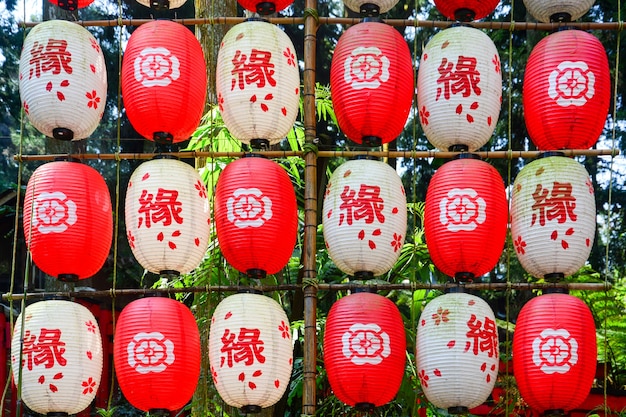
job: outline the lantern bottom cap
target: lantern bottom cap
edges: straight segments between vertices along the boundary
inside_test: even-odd
[[[252,149],[259,150],[269,149],[270,144],[268,139],[259,138],[255,138],[250,140],[250,146]]]
[[[474,10],[467,8],[460,8],[456,10],[455,9],[454,15],[455,19],[460,22],[470,22],[475,20],[476,14]]]
[[[67,273],[62,273],[57,276],[58,280],[64,282],[75,282],[79,281],[79,277],[77,274]]]
[[[155,408],[153,409],[149,409],[148,411],[151,415],[162,416],[169,416],[170,412],[170,410],[162,408]]]
[[[572,17],[570,13],[564,12],[561,12],[553,14],[550,17],[550,22],[570,22],[572,21],[571,17]]]
[[[382,145],[382,140],[380,137],[376,136],[363,136],[362,139],[362,144],[372,147],[378,147]]]
[[[545,410],[543,414],[545,416],[564,416],[565,414],[565,413],[564,409],[552,409],[548,410]]]
[[[255,405],[248,405],[241,407],[241,409],[242,413],[247,414],[256,414],[261,412],[262,408],[261,406]]]
[[[364,17],[375,17],[380,15],[380,8],[377,4],[368,2],[361,5],[360,8],[359,13]]]
[[[66,128],[62,128],[58,127],[60,128],[54,128],[52,132],[54,138],[58,140],[72,140],[74,137],[74,132],[70,129]]]
[[[52,417],[64,417],[70,415],[66,412],[49,412],[45,415],[47,416]]]
[[[360,403],[356,403],[354,408],[359,411],[372,411],[375,407],[376,406],[372,403],[366,402],[358,402]]]
[[[469,411],[467,407],[463,406],[456,406],[454,407],[449,407],[448,409],[448,413],[451,414],[467,414]]]

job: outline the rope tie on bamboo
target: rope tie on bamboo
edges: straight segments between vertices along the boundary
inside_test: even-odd
[[[310,143],[304,143],[302,147],[303,151],[303,155],[305,156],[309,153],[313,152],[316,156],[317,157],[319,152],[319,148],[314,144]]]
[[[319,19],[319,15],[317,10],[313,8],[305,8],[303,13],[303,17],[305,18],[308,16],[309,16],[313,17],[316,22],[316,23],[318,26],[320,21]]]
[[[317,289],[319,289],[319,280],[316,278],[303,278],[302,283],[302,289],[304,289],[309,286],[312,286],[316,288]]]

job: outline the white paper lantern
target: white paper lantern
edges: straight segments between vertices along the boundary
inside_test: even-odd
[[[24,110],[33,126],[46,136],[58,139],[77,140],[87,138],[98,126],[105,108],[107,91],[107,76],[104,56],[96,39],[83,27],[75,23],[59,20],[50,20],[36,25],[29,33],[24,42],[19,67],[19,80],[20,96]]]
[[[218,55],[216,74],[218,105],[225,124],[234,137],[245,143],[251,143],[256,148],[258,143],[271,144],[281,141],[293,126],[299,109],[300,82],[298,64],[294,46],[289,37],[278,26],[262,21],[246,21],[231,28],[223,38]]]
[[[535,19],[541,22],[562,21],[573,21],[577,20],[587,13],[594,4],[594,0],[522,0],[528,11]]]
[[[206,188],[197,171],[187,164],[175,159],[156,159],[143,163],[133,172],[128,185],[125,208],[125,216],[128,241],[135,258],[145,269],[155,273],[188,273],[197,267],[206,253],[210,231],[209,207]]]
[[[525,166],[518,174],[513,186],[511,217],[511,233],[516,254],[523,268],[535,278],[552,277],[558,278],[574,274],[585,264],[594,242],[596,223],[596,210],[593,185],[585,168],[573,159],[561,156],[548,156],[534,161]]]
[[[342,0],[346,7],[357,13],[367,16],[376,16],[382,13],[386,13],[397,4],[400,0]]]
[[[37,302],[27,306],[24,312],[17,318],[11,343],[11,355],[12,369],[16,384],[21,384],[21,397],[27,407],[40,414],[59,413],[75,414],[87,408],[95,397],[100,383],[103,360],[103,350],[100,330],[97,321],[88,309],[77,303],[61,300],[48,300]],[[24,315],[24,326],[22,334],[22,314]]]
[[[247,413],[257,412],[276,403],[283,395],[289,383],[292,369],[292,342],[288,318],[279,304],[271,298],[260,294],[240,293],[225,298],[217,306],[211,320],[209,339],[209,357],[213,381],[220,396],[229,405],[240,408]]]
[[[345,162],[337,168],[329,180],[323,204],[323,234],[330,257],[339,269],[349,275],[355,275],[361,279],[366,279],[384,274],[391,269],[399,257],[405,238],[407,226],[407,215],[405,191],[399,176],[390,166],[380,161],[361,159]]]
[[[486,302],[475,296],[463,293],[449,293],[435,298],[427,304],[422,313],[418,324],[416,342],[416,366],[422,389],[428,400],[435,405],[456,414],[464,412],[483,403],[492,391],[498,374],[499,354],[497,326],[493,312]]]
[[[417,83],[418,91],[417,100],[421,125],[428,140],[438,149],[446,151],[455,146],[465,146],[470,151],[477,150],[488,142],[495,128],[500,113],[502,94],[502,80],[500,59],[495,45],[483,31],[466,26],[459,26],[443,30],[431,38],[424,49],[419,66]]]

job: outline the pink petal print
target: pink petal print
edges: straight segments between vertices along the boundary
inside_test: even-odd
[[[421,326],[425,326],[426,322],[423,318],[421,321]]]
[[[363,240],[365,235],[365,234],[364,230],[361,230],[358,235],[358,239],[361,240]]]
[[[65,99],[65,97],[63,93],[59,91],[57,91],[57,97],[59,100],[60,101],[64,101]]]
[[[371,250],[375,250],[376,249],[376,245],[374,241],[370,240],[368,242],[369,247]]]
[[[392,210],[392,214],[397,214],[399,211],[397,207],[394,207]]]
[[[169,248],[173,250],[177,248],[176,244],[173,242],[169,241],[168,244]]]
[[[92,353],[91,351],[87,351],[86,354],[87,356],[91,361],[92,357]]]
[[[232,312],[229,311],[225,316],[224,318],[225,320],[230,318],[232,316]]]
[[[58,373],[53,376],[53,379],[58,380],[58,379],[62,379],[63,377],[63,373],[61,372]]]
[[[236,41],[239,41],[240,40],[245,36],[244,33],[239,33],[236,37]]]
[[[492,117],[490,116],[487,118],[487,122],[488,126],[491,126],[492,122]]]
[[[442,44],[441,49],[444,49],[449,46],[449,41],[447,40]]]
[[[474,121],[474,119],[472,115],[468,114],[467,113],[466,118],[469,123],[473,123]]]
[[[554,230],[551,234],[551,240],[557,240],[558,236],[558,231]]]
[[[448,348],[452,348],[454,347],[456,343],[455,340],[452,340],[448,342],[447,345]]]
[[[69,86],[70,82],[69,84],[69,80],[63,80],[60,84],[61,87],[65,87]]]
[[[456,108],[456,114],[461,114],[463,112],[463,108],[462,104],[459,104]]]
[[[49,386],[50,391],[53,392],[53,393],[58,391],[58,389],[55,385],[51,384]]]
[[[274,384],[276,388],[279,388],[280,384],[280,382],[278,379],[274,381]]]
[[[194,243],[197,248],[200,244],[200,239],[196,237],[194,240]]]
[[[245,375],[243,372],[239,374],[238,379],[239,381],[243,382],[245,379]]]
[[[147,180],[150,176],[150,173],[145,173],[142,178],[142,182],[143,181]]]
[[[468,305],[473,306],[475,304],[475,300],[471,299],[468,301]]]
[[[157,240],[159,241],[163,241],[164,237],[163,232],[160,232],[157,236]]]
[[[282,107],[281,110],[282,113],[285,117],[287,114],[287,109],[284,107]]]
[[[172,233],[172,237],[177,237],[181,235],[181,234],[180,230],[176,230],[176,231]]]
[[[271,100],[273,99],[273,95],[271,93],[267,94],[264,98],[266,100]]]
[[[327,218],[330,218],[332,215],[332,210],[329,210],[327,214]]]
[[[586,240],[586,246],[589,247],[590,245],[590,240],[588,237]]]
[[[46,86],[46,91],[50,92],[51,91],[53,86],[52,82],[48,82]]]
[[[486,376],[486,382],[490,382],[491,378],[491,376],[492,375],[488,374]]]
[[[252,95],[250,99],[250,102],[255,103],[257,99],[256,96],[257,95]]]
[[[261,106],[260,106],[263,111],[266,112],[269,110],[268,106],[266,104],[262,103]]]
[[[572,228],[570,228],[564,233],[568,236],[573,235],[574,233],[574,229]]]
[[[382,231],[381,233],[381,229],[377,229],[373,231],[372,234],[373,236],[377,236],[381,235]]]
[[[424,61],[428,59],[428,54],[425,53],[423,56],[423,59]]]
[[[350,174],[351,176],[351,170],[346,170],[343,175],[344,178],[347,178]]]
[[[90,63],[90,68],[93,73],[97,72],[96,71],[96,69],[95,65],[91,64]]]
[[[258,377],[262,375],[262,371],[261,370],[258,370],[254,371],[254,372],[252,376],[254,377]]]
[[[568,249],[569,247],[569,245],[567,241],[563,240],[562,239],[561,244],[562,248],[564,249]]]
[[[483,373],[486,369],[486,363],[483,363],[480,368]]]
[[[45,376],[43,375],[41,375],[38,379],[39,384],[43,384],[45,381]]]
[[[433,372],[435,376],[440,377],[441,377],[441,372],[437,367]]]
[[[253,382],[249,382],[248,385],[251,390],[257,389],[256,388],[256,384]]]
[[[295,94],[298,95],[299,95],[299,89],[297,86],[295,89]]]
[[[478,108],[479,107],[479,103],[478,102],[474,102],[470,105],[470,109],[474,110]]]

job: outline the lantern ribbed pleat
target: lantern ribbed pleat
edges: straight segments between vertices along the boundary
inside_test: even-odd
[[[425,238],[431,258],[436,267],[447,275],[453,277],[460,273],[469,273],[477,277],[489,272],[497,263],[503,250],[507,229],[507,209],[508,205],[502,178],[496,169],[486,162],[476,159],[465,158],[449,161],[441,166],[430,181],[427,192],[424,219]]]
[[[46,136],[61,139],[71,139],[78,140],[86,138],[93,133],[100,121],[106,104],[107,86],[107,75],[104,56],[98,43],[88,30],[75,23],[59,20],[50,20],[36,25],[28,34],[24,42],[19,65],[19,82],[20,96],[24,110],[33,126]]]
[[[541,278],[549,274],[562,274],[566,276],[574,274],[585,264],[594,242],[596,223],[596,210],[593,186],[588,174],[584,167],[573,159],[560,156],[552,156],[535,160],[524,167],[519,173],[514,181],[511,211],[511,233],[516,254],[523,268],[534,277]]]
[[[499,353],[497,326],[493,312],[486,302],[473,295],[461,293],[450,293],[435,298],[428,303],[422,313],[417,327],[416,350],[416,367],[422,389],[428,400],[436,406],[445,409],[461,407],[469,409],[484,403],[494,387],[498,373]]]
[[[247,157],[229,163],[219,176],[215,193],[215,222],[217,235],[222,253],[227,261],[240,272],[247,273],[254,270],[263,271],[267,274],[273,274],[281,270],[288,262],[293,252],[296,241],[298,224],[296,195],[289,177],[283,168],[273,161],[258,157]]]
[[[566,412],[577,408],[588,396],[594,379],[597,353],[596,332],[593,316],[586,304],[576,297],[564,294],[544,294],[526,303],[518,315],[513,340],[514,373],[521,396],[532,409],[540,413],[550,410],[562,410]]]
[[[212,317],[209,336],[209,357],[213,381],[221,398],[231,406],[241,408],[246,407],[246,411],[259,412],[258,407],[265,408],[275,404],[283,395],[289,384],[293,362],[292,342],[288,318],[279,304],[271,298],[258,294],[242,293],[226,297],[217,306]]]
[[[337,398],[347,404],[362,410],[366,410],[386,404],[396,396],[403,378],[406,358],[406,341],[403,321],[399,311],[394,303],[381,295],[370,293],[355,293],[344,297],[334,303],[328,314],[323,343],[324,361],[330,385]]]
[[[113,229],[111,199],[107,185],[101,175],[94,169],[81,163],[56,161],[47,163],[36,169],[29,180],[25,194],[23,224],[26,243],[31,252],[33,261],[46,274],[69,281],[91,277],[99,271],[108,256],[111,245]]]
[[[474,15],[472,20],[479,20],[487,16],[493,12],[499,3],[499,0],[434,0],[434,4],[441,14],[452,20],[458,20],[456,14],[457,10],[462,10],[471,11]]]
[[[11,365],[16,384],[21,387],[21,399],[29,409],[39,414],[58,413],[76,414],[87,408],[96,396],[102,375],[103,353],[102,340],[98,323],[92,313],[82,305],[73,302],[61,300],[46,300],[32,303],[17,317],[11,343]],[[22,329],[23,314],[25,315],[24,328]],[[20,373],[20,358],[23,365]]]
[[[500,60],[497,49],[489,37],[480,30],[465,26],[458,26],[443,30],[433,36],[424,49],[418,70],[417,95],[420,123],[429,142],[439,149],[445,151],[455,145],[466,145],[469,151],[477,150],[489,141],[497,123],[501,107],[502,89],[502,80]]]
[[[271,144],[277,143],[284,139],[295,122],[299,108],[300,86],[299,67],[294,45],[288,35],[278,27],[265,21],[246,21],[232,27],[226,34],[221,42],[216,70],[216,85],[219,109],[225,124],[232,136],[246,144],[255,139],[267,140]]]
[[[126,112],[133,127],[146,139],[154,140],[157,133],[161,138],[170,134],[172,142],[179,142],[188,139],[197,127],[203,114],[207,89],[206,67],[201,46],[194,33],[181,24],[165,20],[155,20],[137,27],[130,37],[127,44],[122,65],[121,86]]]
[[[362,6],[372,4],[377,6],[379,13],[386,13],[396,5],[400,0],[343,0],[344,5],[353,11],[357,13],[361,11]]]
[[[570,20],[573,21],[578,19],[588,12],[596,0],[524,0],[523,2],[528,12],[538,21],[547,23],[551,21],[551,16],[558,14],[570,14]]]
[[[607,56],[603,45],[596,37],[589,33],[579,30],[565,30],[547,35],[532,50],[527,63],[524,76],[523,97],[524,116],[529,136],[539,150],[574,149],[589,149],[596,143],[604,128],[610,101],[611,82]]]
[[[267,1],[263,0],[236,0],[244,9],[254,12],[259,12],[259,7],[264,8],[268,7],[267,3],[273,4],[268,12],[274,13],[282,11],[294,2],[293,0],[271,0]]]
[[[129,244],[137,261],[150,272],[175,271],[182,274],[189,273],[199,265],[206,253],[210,232],[209,207],[206,188],[198,172],[190,165],[175,159],[155,159],[141,164],[133,173],[129,181],[126,198],[125,211],[125,220]]]
[[[396,29],[386,24],[377,22],[363,22],[352,26],[342,34],[338,41],[332,58],[330,80],[334,108],[339,126],[345,135],[354,142],[376,146],[392,141],[402,132],[410,110],[414,93],[414,81],[411,55],[405,40]]]
[[[405,191],[400,178],[394,169],[380,161],[361,159],[344,162],[335,170],[328,183],[322,209],[323,235],[329,255],[337,267],[349,276],[361,272],[368,272],[375,276],[382,275],[391,269],[400,255],[407,230],[407,215]]]
[[[117,322],[114,340],[114,361],[117,380],[126,399],[135,407],[144,411],[157,410],[177,410],[186,405],[193,395],[199,379],[201,354],[199,333],[194,316],[185,305],[175,300],[159,297],[150,297],[133,301],[123,309]]]

